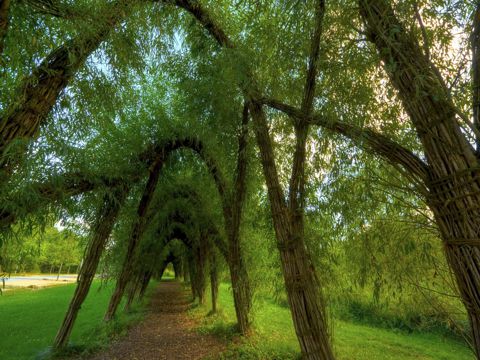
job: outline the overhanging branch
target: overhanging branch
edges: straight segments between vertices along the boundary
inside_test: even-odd
[[[317,114],[313,114],[308,117],[308,122],[313,125],[316,125],[344,136],[350,139],[357,145],[380,156],[396,167],[400,166],[405,169],[410,176],[415,179],[417,184],[426,184],[429,177],[429,168],[427,164],[409,150],[386,136],[368,128],[363,128]],[[294,107],[274,99],[262,99],[264,104],[282,112],[293,118],[297,119],[306,117],[305,113]]]
[[[23,0],[21,2],[28,6],[36,12],[43,15],[52,16],[58,18],[70,20],[79,19],[85,20],[89,19],[93,19],[92,13],[90,12],[83,11],[70,4],[65,3],[64,1],[52,0]]]

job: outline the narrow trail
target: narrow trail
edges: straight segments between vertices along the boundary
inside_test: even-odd
[[[189,293],[185,291],[179,283],[173,282],[162,282],[156,290],[149,305],[149,311],[143,321],[129,330],[128,335],[112,345],[109,349],[94,356],[90,360],[125,360],[196,359],[202,359],[206,357],[213,357],[223,351],[226,346],[214,336],[199,334],[192,329],[193,325],[186,312],[189,307]]]

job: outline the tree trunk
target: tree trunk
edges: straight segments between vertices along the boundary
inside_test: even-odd
[[[230,274],[235,310],[238,324],[238,329],[242,335],[248,335],[250,331],[251,325],[249,318],[249,314],[251,307],[251,294],[249,278],[240,252],[240,247],[237,241],[233,245],[230,241],[229,248],[229,259],[228,263]]]
[[[194,281],[193,281],[196,293],[199,299],[199,304],[204,304],[205,302],[206,278],[205,280],[206,270],[206,264],[208,253],[207,249],[208,245],[207,239],[202,235],[200,236],[199,243],[194,246],[192,250],[194,254],[194,259],[195,277]]]
[[[56,281],[58,281],[60,276],[63,265],[63,263],[61,263],[59,268],[58,271]]]
[[[123,0],[113,5],[109,6],[98,20],[97,25],[94,29],[79,35],[53,51],[42,62],[23,83],[18,95],[5,110],[5,116],[0,121],[0,170],[6,170],[9,174],[12,168],[20,161],[23,150],[18,154],[9,154],[14,143],[20,140],[30,140],[36,137],[40,127],[47,118],[48,114],[56,102],[59,95],[86,59],[99,45],[105,38],[111,30],[128,12],[130,5]],[[8,1],[3,1],[3,2],[8,5]]]
[[[247,103],[245,104],[243,111],[240,132],[238,138],[237,163],[234,182],[234,187],[232,197],[230,201],[224,201],[227,206],[224,210],[225,226],[228,242],[228,257],[227,259],[230,272],[231,281],[238,328],[241,334],[248,335],[250,331],[251,325],[249,317],[251,306],[252,297],[248,273],[242,256],[240,240],[240,228],[246,191],[247,153],[248,127],[249,116]]]
[[[286,204],[284,195],[278,179],[273,150],[264,113],[261,104],[252,100],[250,110],[254,125],[257,141],[260,151],[262,165],[267,185],[274,226],[281,258],[282,270],[285,282],[292,318],[302,353],[305,359],[314,360],[329,360],[334,359],[333,352],[331,348],[325,311],[316,274],[305,247],[303,235],[303,224],[297,212],[299,210],[303,211],[299,203],[297,209],[289,209]],[[300,164],[295,164],[292,173],[292,182],[297,175],[303,176]],[[307,133],[299,133],[296,141],[300,141],[299,145],[304,147],[304,142]],[[301,156],[302,149],[296,149],[296,155]],[[290,190],[301,191],[299,186],[295,186]],[[295,170],[295,166],[300,166],[299,170]]]
[[[140,300],[144,298],[145,293],[148,287],[152,274],[152,272],[150,271],[146,271],[144,274],[142,281],[142,282],[139,293],[139,298]]]
[[[430,207],[434,212],[436,221],[445,244],[444,248],[448,262],[454,274],[462,301],[467,311],[471,329],[471,340],[477,359],[480,359],[480,240],[477,235],[480,228],[480,184],[473,186],[474,179],[480,180],[480,172],[477,171],[474,177],[472,172],[467,173],[467,181],[469,185],[460,185],[459,180],[454,184],[445,184],[446,188],[436,192],[432,192],[432,199],[430,199]],[[466,190],[461,192],[462,187]]]
[[[182,269],[182,264],[181,260],[177,258],[172,263],[174,270],[175,275],[175,279],[178,280],[183,276]]]
[[[185,256],[183,258],[183,269],[184,281],[187,285],[191,280],[190,275],[190,267],[188,262],[188,258],[189,257]]]
[[[192,301],[196,301],[195,300],[197,296],[195,285],[194,283],[195,279],[195,271],[194,266],[191,261],[190,263],[189,261],[188,271],[189,269],[190,284],[192,295]]]
[[[140,276],[135,276],[130,283],[130,285],[127,294],[127,299],[125,303],[124,310],[125,312],[129,312],[131,308],[131,306],[137,293],[138,293],[140,286]]]
[[[427,203],[433,212],[445,245],[446,256],[449,264],[454,273],[461,297],[469,316],[472,334],[472,343],[478,360],[480,357],[480,240],[479,236],[480,222],[480,162],[473,147],[466,138],[457,120],[457,111],[452,101],[449,90],[437,69],[423,52],[418,42],[397,18],[390,2],[383,0],[359,0],[360,13],[365,24],[369,40],[376,46],[391,82],[398,91],[399,97],[415,128],[422,144],[429,167],[430,178],[426,184],[428,188]]]
[[[1,58],[3,54],[4,48],[4,41],[7,34],[9,21],[8,16],[9,14],[10,0],[1,0],[0,3],[0,65],[3,69],[4,64],[3,60]]]
[[[159,157],[152,168],[143,194],[138,207],[137,212],[136,220],[133,226],[132,232],[128,246],[127,252],[123,264],[122,269],[116,284],[115,290],[111,297],[107,311],[104,317],[104,321],[110,321],[115,314],[125,290],[125,288],[132,274],[134,263],[139,242],[145,226],[145,222],[146,214],[153,197],[158,180],[161,168],[163,165],[163,159]]]
[[[67,343],[75,321],[82,304],[88,294],[91,284],[93,280],[103,251],[106,243],[111,233],[121,207],[126,196],[127,191],[123,188],[116,193],[116,197],[106,195],[102,206],[97,213],[96,221],[91,231],[91,239],[84,256],[80,270],[78,273],[77,284],[74,294],[62,324],[56,336],[53,347],[57,349],[64,347]]]
[[[211,313],[214,314],[217,312],[217,307],[218,289],[219,285],[218,280],[218,276],[217,261],[216,256],[215,249],[211,249],[210,252],[210,258],[209,256],[210,264],[210,277],[211,299]]]

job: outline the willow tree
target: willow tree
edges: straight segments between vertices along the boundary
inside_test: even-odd
[[[233,187],[228,182],[214,159],[200,140],[194,137],[178,137],[153,147],[153,151],[158,154],[155,163],[150,170],[150,176],[138,207],[136,223],[132,229],[132,234],[122,270],[105,316],[105,320],[110,320],[114,316],[125,290],[133,265],[141,235],[145,227],[147,211],[153,198],[160,171],[166,159],[172,152],[181,148],[188,148],[197,153],[204,162],[216,185],[221,201],[228,241],[229,261],[231,268],[232,284],[234,292],[235,307],[240,331],[244,334],[248,332],[250,324],[248,317],[251,301],[251,296],[247,273],[241,254],[239,233],[242,207],[246,189],[245,185],[246,167],[247,163],[246,148],[248,132],[248,110],[244,107],[238,141],[237,169],[235,173]]]
[[[76,288],[63,322],[56,336],[53,347],[58,349],[64,347],[67,343],[80,308],[88,294],[91,284],[95,276],[99,262],[107,241],[111,233],[122,204],[127,194],[127,190],[124,186],[114,190],[112,194],[106,194],[98,211],[96,216],[97,218],[91,230],[90,241],[86,249],[83,263],[78,275]]]
[[[177,180],[174,183],[174,188],[164,187],[166,193],[167,199],[161,201],[163,210],[168,209],[171,213],[167,218],[177,222],[183,223],[187,222],[190,226],[195,225],[200,231],[200,240],[198,245],[191,241],[187,242],[180,237],[187,247],[192,248],[192,242],[197,248],[202,247],[203,257],[202,261],[208,262],[208,266],[210,279],[211,301],[212,313],[217,313],[217,305],[219,282],[218,276],[219,270],[219,264],[218,253],[222,256],[223,260],[228,264],[230,258],[228,250],[228,245],[224,238],[217,229],[218,227],[215,223],[214,218],[218,218],[218,214],[213,214],[209,211],[213,204],[205,205],[205,188],[201,192],[187,182]],[[194,239],[198,239],[198,235],[191,234],[189,238]],[[167,233],[169,238],[175,236],[170,233]],[[158,215],[158,210],[154,208]],[[149,220],[149,224],[154,222]],[[195,266],[195,264],[190,264],[190,266]],[[184,268],[184,273],[188,272]],[[155,237],[159,236],[158,232]]]
[[[287,201],[279,178],[265,113],[263,107],[262,96],[248,64],[242,64],[243,77],[239,85],[247,102],[249,111],[252,118],[267,186],[274,224],[286,287],[294,325],[303,355],[310,359],[333,359],[333,353],[331,348],[327,329],[326,316],[317,277],[305,246],[303,235],[303,212],[305,148],[308,131],[308,123],[306,119],[311,111],[313,103],[317,71],[317,64],[320,53],[320,44],[325,6],[324,1],[317,1],[315,9],[315,25],[311,37],[309,60],[302,103],[302,110],[307,115],[301,120],[295,119],[296,146],[289,189],[289,197]],[[176,1],[176,5],[191,13],[216,41],[221,46],[230,50],[235,50],[236,46],[216,20],[198,3],[187,1]]]
[[[327,112],[322,112],[306,115],[302,109],[274,99],[264,99],[264,103],[300,120],[306,117],[308,122],[346,136],[369,151],[385,159],[404,174],[423,197],[434,214],[437,225],[444,242],[447,259],[455,276],[461,297],[468,313],[472,331],[473,345],[478,359],[480,351],[480,321],[478,315],[480,305],[478,270],[479,265],[478,226],[478,153],[475,147],[479,137],[477,125],[478,103],[476,91],[478,87],[478,63],[477,58],[478,8],[474,9],[471,40],[472,58],[472,119],[465,115],[452,97],[452,89],[447,86],[444,76],[435,64],[430,46],[429,35],[418,9],[411,5],[411,13],[418,25],[413,29],[406,26],[389,2],[382,0],[360,0],[358,4],[368,40],[375,46],[384,69],[415,129],[423,156],[418,156],[415,152],[374,129],[359,127]]]
[[[426,162],[427,175],[425,179],[425,185],[428,189],[427,202],[433,212],[445,245],[446,256],[455,275],[461,296],[468,313],[472,331],[472,339],[477,357],[480,358],[480,280],[478,273],[480,266],[480,242],[478,238],[480,223],[479,215],[480,187],[479,177],[480,159],[477,152],[460,125],[462,121],[470,125],[477,142],[479,138],[478,128],[478,61],[472,61],[473,113],[477,118],[465,119],[450,96],[450,91],[441,75],[429,57],[427,38],[423,39],[424,47],[405,28],[396,15],[390,3],[380,0],[376,1],[359,1],[360,11],[368,38],[377,48],[391,82],[396,89],[423,146]],[[479,4],[474,15],[474,32],[478,32],[478,20]],[[474,55],[478,48],[478,37],[472,36]]]

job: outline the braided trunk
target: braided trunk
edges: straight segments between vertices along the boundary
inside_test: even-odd
[[[444,248],[448,262],[454,274],[461,297],[467,311],[471,327],[472,343],[478,360],[480,357],[480,162],[472,145],[468,142],[458,124],[457,111],[450,97],[449,91],[441,75],[422,50],[417,40],[406,29],[396,16],[391,3],[385,0],[359,0],[360,11],[370,40],[377,48],[391,82],[398,91],[399,96],[416,130],[423,147],[429,167],[429,178],[425,184],[428,189],[427,202],[432,211],[444,242]]]
[[[123,190],[114,198],[106,196],[104,203],[97,216],[97,220],[92,231],[92,238],[85,253],[84,259],[79,273],[76,288],[68,309],[61,326],[54,341],[54,348],[58,349],[64,347],[67,343],[80,308],[88,294],[90,287],[95,275],[99,262],[107,241],[110,235],[123,202],[126,196],[126,191]]]
[[[261,104],[252,100],[250,110],[253,121],[264,173],[267,185],[274,226],[280,254],[281,263],[291,314],[303,357],[310,360],[329,360],[334,359],[328,332],[327,320],[320,290],[314,267],[309,257],[305,246],[303,234],[303,210],[301,201],[290,209],[287,205],[278,178],[271,141],[265,116]],[[297,129],[297,146],[291,180],[290,190],[295,189],[301,199],[304,157],[307,127]]]

